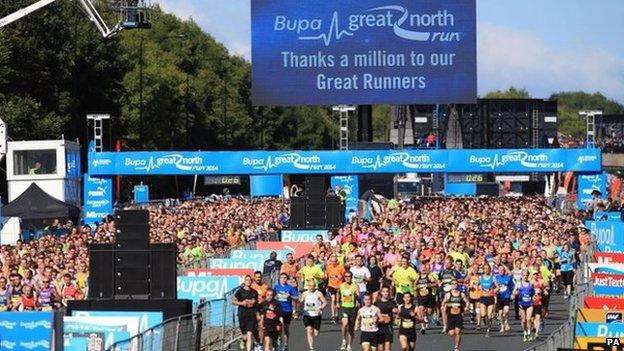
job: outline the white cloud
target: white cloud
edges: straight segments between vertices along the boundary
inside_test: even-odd
[[[582,51],[574,51],[562,49],[549,45],[532,33],[513,30],[502,26],[495,26],[488,23],[478,23],[478,60],[479,92],[483,94],[491,90],[507,88],[511,85],[524,88],[537,97],[545,97],[557,91],[580,90],[590,92],[600,92],[613,99],[624,101],[624,58],[616,56],[604,48],[587,47]]]

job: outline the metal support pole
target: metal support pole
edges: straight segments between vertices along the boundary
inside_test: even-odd
[[[438,149],[440,148],[440,132],[439,123],[440,105],[436,103],[436,106],[433,112],[432,121],[432,127],[435,138],[436,145],[435,148]]]
[[[144,129],[143,106],[143,68],[144,62],[143,55],[144,57],[143,51],[144,39],[142,34],[140,37],[140,42],[139,75],[140,75],[139,80],[139,129],[140,127],[139,136],[139,142],[140,150],[144,150]]]

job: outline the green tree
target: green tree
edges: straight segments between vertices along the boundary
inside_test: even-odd
[[[513,86],[510,87],[510,88],[504,91],[498,90],[489,92],[483,97],[489,99],[518,99],[531,98],[531,97],[527,90],[524,88],[519,89]]]
[[[565,135],[569,135],[575,137],[583,137],[586,129],[585,120],[579,114],[579,110],[602,110],[604,114],[624,114],[624,105],[618,103],[612,100],[608,99],[603,95],[599,93],[595,93],[591,94],[583,92],[559,92],[551,95],[549,99],[557,100],[558,104],[559,131]]]

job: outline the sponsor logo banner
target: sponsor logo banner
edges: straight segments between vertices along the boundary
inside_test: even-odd
[[[264,250],[289,250],[294,252],[294,258],[297,259],[309,253],[313,250],[313,242],[265,242],[261,241],[256,243],[256,248]]]
[[[609,220],[609,221],[585,221],[585,227],[589,229],[596,238],[596,246],[598,252],[607,252],[624,253],[624,222],[620,221]]]
[[[476,102],[476,11],[475,0],[447,0],[425,1],[394,0],[382,1],[377,0],[339,1],[324,0],[309,2],[294,0],[271,1],[267,0],[253,0],[252,5],[252,55],[254,64],[252,68],[252,97],[255,105],[405,104],[468,103]]]
[[[0,312],[0,350],[52,350],[53,312]]]
[[[334,189],[338,186],[343,189],[346,195],[345,204],[345,211],[344,215],[346,220],[348,220],[349,214],[353,212],[357,213],[357,207],[359,199],[359,184],[357,175],[347,175],[343,176],[335,176],[331,177],[331,185]]]
[[[129,319],[121,317],[85,317],[63,316],[63,336],[64,350],[78,350],[85,342],[89,345],[88,349],[107,349],[114,343],[120,341],[125,340],[138,333],[138,325],[136,320]]]
[[[92,176],[89,174],[85,174],[83,181],[84,198],[83,217],[85,223],[92,225],[96,222],[102,222],[103,218],[112,213],[113,209],[113,183],[111,177],[105,177]]]
[[[624,264],[614,263],[588,263],[589,270],[593,273],[602,273],[610,275],[624,275]]]
[[[585,308],[595,309],[616,310],[624,310],[624,299],[620,298],[601,297],[591,296],[587,296],[584,300],[584,304]]]
[[[620,323],[584,323],[576,323],[575,331],[577,337],[624,337],[624,324]]]
[[[189,299],[198,304],[202,300],[209,301],[223,298],[226,293],[239,286],[242,281],[242,277],[238,276],[198,276],[194,277],[190,276],[179,276],[177,279],[177,293],[179,299]]]
[[[328,236],[328,230],[281,230],[281,242],[309,242],[313,243],[317,241],[317,236],[320,235],[323,237],[323,240],[327,240]]]
[[[595,295],[600,296],[624,296],[624,275],[618,275],[602,273],[592,273],[593,287],[593,291]]]
[[[599,173],[597,174],[584,174],[578,176],[578,198],[577,202],[579,209],[585,209],[592,200],[592,192],[596,190],[601,192],[604,196],[606,193],[607,178],[606,173]]]
[[[136,324],[138,334],[163,322],[163,312],[131,311],[88,311],[74,310],[72,312],[72,316],[79,317],[121,317],[129,320],[129,331],[133,329]]]
[[[603,337],[576,337],[575,342],[574,349],[583,350],[598,351],[609,350],[616,351],[620,351],[624,349],[624,338],[619,338],[619,342],[620,346],[616,346],[614,342],[610,345],[607,345],[607,338]]]
[[[602,263],[600,264],[609,263],[617,263],[624,264],[624,253],[611,253],[601,252],[598,252],[594,253],[594,261],[597,263]]]
[[[265,260],[269,259],[271,252],[276,252],[278,260],[283,261],[286,259],[286,254],[293,252],[289,250],[270,251],[272,250],[240,250],[236,249],[230,251],[230,259],[253,259],[260,260],[264,262]]]
[[[89,153],[89,172],[93,175],[188,175],[202,174],[209,175],[304,174],[355,174],[378,173],[443,172],[459,173],[482,172],[550,172],[559,171],[598,172],[602,169],[600,149],[507,149],[467,150],[401,150],[307,151],[244,151],[184,152],[111,152]]]
[[[250,269],[188,269],[183,273],[187,276],[193,277],[200,276],[198,277],[205,276],[235,276],[244,277],[247,275],[253,276],[254,270]]]
[[[251,269],[255,271],[262,271],[264,260],[255,258],[253,259],[243,259],[221,258],[215,258],[213,259],[209,259],[208,262],[209,268],[230,269]]]
[[[578,310],[577,311],[577,322],[604,323],[622,323],[622,318],[624,310],[615,310],[595,309],[583,308]]]
[[[134,199],[135,203],[140,204],[144,204],[149,202],[149,186],[147,185],[135,185],[134,188]]]

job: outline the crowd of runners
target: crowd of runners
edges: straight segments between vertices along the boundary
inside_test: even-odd
[[[264,283],[260,272],[246,278],[233,303],[239,307],[239,319],[246,349],[250,351],[255,347],[268,351],[276,349],[288,350],[291,319],[302,318],[310,351],[315,350],[315,340],[321,331],[321,318],[340,325],[342,338],[336,341],[336,347],[343,351],[351,351],[357,343],[363,350],[390,351],[396,338],[402,350],[415,350],[417,335],[434,332],[433,326],[441,326],[441,333],[450,335],[449,349],[459,350],[465,323],[472,323],[474,329],[489,338],[493,333],[508,333],[511,329],[509,318],[519,319],[525,342],[537,340],[547,317],[551,294],[562,294],[565,299],[572,293],[575,269],[581,252],[588,246],[590,237],[582,225],[581,215],[563,215],[549,208],[543,197],[520,197],[516,198],[436,198],[382,203],[370,222],[357,219],[326,237],[318,236],[313,251],[300,262],[290,255],[282,265],[278,283],[271,287]]]

